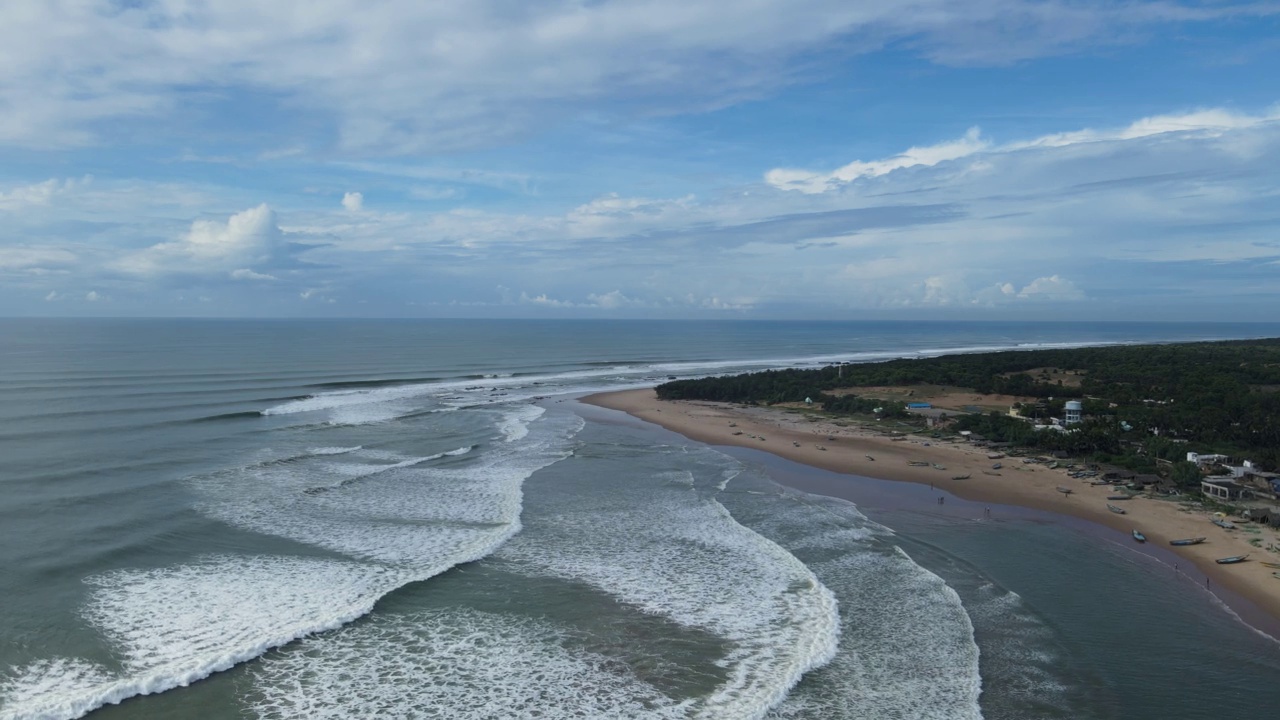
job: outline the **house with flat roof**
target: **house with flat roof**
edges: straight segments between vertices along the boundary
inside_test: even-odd
[[[1249,492],[1247,488],[1229,479],[1209,478],[1201,482],[1202,493],[1207,497],[1218,500],[1225,501],[1239,500]]]

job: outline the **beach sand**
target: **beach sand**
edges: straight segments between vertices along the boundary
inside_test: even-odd
[[[1070,478],[1065,469],[1050,469],[1046,465],[1023,463],[1021,458],[989,459],[990,450],[915,434],[895,438],[877,428],[851,423],[842,425],[783,408],[748,407],[725,403],[659,400],[652,389],[595,394],[581,399],[586,403],[621,411],[703,443],[760,449],[796,462],[846,474],[930,485],[958,497],[984,503],[1013,505],[1069,515],[1128,533],[1137,528],[1152,543],[1175,553],[1199,570],[1208,580],[1246,599],[1280,621],[1280,580],[1271,574],[1279,571],[1258,561],[1280,563],[1280,540],[1280,532],[1248,523],[1229,531],[1211,524],[1212,514],[1173,500],[1135,496],[1132,500],[1112,502],[1128,511],[1124,516],[1108,511],[1106,496],[1117,492],[1109,486],[1090,486],[1089,481]],[[1249,561],[1231,565],[1216,565],[1215,558],[1249,554]],[[1207,537],[1200,545],[1170,547],[1169,539]],[[1250,543],[1251,539],[1261,539],[1261,548]],[[909,462],[929,463],[925,466],[912,466]],[[1069,487],[1070,495],[1057,490]]]

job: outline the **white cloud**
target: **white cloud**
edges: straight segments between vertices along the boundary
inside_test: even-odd
[[[1186,137],[1215,138],[1235,130],[1247,129],[1280,121],[1280,104],[1260,115],[1239,114],[1222,109],[1206,109],[1144,118],[1124,127],[1107,129],[1087,129],[1046,135],[996,146],[981,137],[979,128],[970,128],[961,138],[925,147],[913,147],[898,155],[878,160],[852,162],[834,171],[826,172],[779,168],[768,171],[764,177],[768,184],[781,190],[796,190],[806,193],[821,193],[840,188],[862,178],[875,178],[905,168],[928,167],[981,154],[1008,153],[1044,148],[1061,148],[1081,144],[1134,140],[1170,133]],[[987,171],[991,166],[984,164],[971,166],[970,170]]]
[[[346,192],[343,197],[341,203],[344,209],[350,212],[360,212],[363,208],[363,195],[359,192]]]
[[[194,274],[220,273],[257,265],[270,267],[288,260],[288,244],[272,210],[264,204],[230,216],[226,223],[210,220],[195,220],[184,237],[177,241],[157,244],[145,250],[127,256],[116,264],[119,269],[136,274],[153,274],[171,272]]]
[[[602,294],[588,294],[588,300],[589,304],[599,308],[610,309],[615,309],[627,307],[644,307],[648,303],[632,298],[627,297],[619,290],[615,290],[610,292]]]
[[[260,280],[273,281],[278,279],[276,277],[268,274],[259,273],[247,268],[242,268],[231,271],[230,276],[232,279],[247,280]]]
[[[821,173],[792,169],[774,169],[765,174],[765,181],[776,188],[812,193],[820,193],[839,185],[848,183],[863,177],[877,177],[899,169],[921,166],[933,166],[945,161],[961,158],[989,149],[990,143],[980,137],[980,130],[974,126],[959,139],[929,146],[913,147],[898,155],[880,160],[852,162],[830,173]]]
[[[14,247],[0,247],[0,270],[13,270],[39,268],[49,266],[63,266],[72,264],[77,261],[77,255],[62,249],[19,246]]]
[[[1072,282],[1056,275],[1045,277],[1039,277],[1029,283],[1017,294],[1017,298],[1028,299],[1038,299],[1060,301],[1084,299],[1084,294]]]
[[[106,298],[97,292],[90,290],[84,297],[85,300],[89,302],[98,302]]]
[[[0,141],[37,147],[89,142],[115,118],[162,118],[179,106],[189,113],[221,108],[219,96],[278,98],[284,111],[309,114],[337,127],[343,145],[350,151],[454,149],[517,138],[566,116],[626,98],[655,112],[709,109],[748,99],[807,76],[800,68],[824,55],[834,58],[877,50],[894,41],[937,62],[956,64],[1004,63],[1132,38],[1139,31],[1182,23],[1273,12],[1267,5],[1225,7],[1168,0],[1146,2],[979,0],[961,4],[944,0],[735,0],[523,3],[517,9],[505,0],[388,0],[379,3],[333,0],[118,3],[113,0],[8,0],[0,35]],[[293,146],[293,125],[281,124],[274,146]]]
[[[49,205],[55,197],[68,193],[91,182],[91,176],[86,176],[81,179],[67,179],[60,181],[56,179],[50,179],[43,182],[13,187],[5,191],[0,191],[0,211],[15,212],[29,207]]]
[[[1090,129],[1047,135],[1029,141],[1012,143],[1001,150],[1012,151],[1037,147],[1061,147],[1081,143],[1139,139],[1167,133],[1187,134],[1202,137],[1217,137],[1234,130],[1251,128],[1280,120],[1280,104],[1259,115],[1252,115],[1236,113],[1220,108],[1196,110],[1178,114],[1170,114],[1147,117],[1120,128],[1098,130]]]
[[[578,307],[577,303],[555,299],[550,297],[544,293],[532,296],[522,291],[518,300],[519,304],[536,305],[559,308]]]
[[[43,298],[47,302],[52,302],[58,300],[61,296],[55,291],[51,291]]]

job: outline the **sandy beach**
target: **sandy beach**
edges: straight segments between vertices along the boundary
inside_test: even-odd
[[[841,424],[783,408],[746,407],[724,403],[659,400],[652,389],[597,394],[581,399],[587,403],[618,410],[704,443],[755,448],[807,465],[847,474],[930,485],[968,500],[1020,506],[1064,514],[1101,524],[1125,533],[1138,529],[1153,544],[1175,552],[1211,582],[1244,597],[1275,618],[1280,620],[1280,581],[1262,561],[1280,563],[1280,532],[1246,523],[1231,531],[1211,524],[1212,514],[1173,500],[1140,496],[1111,503],[1127,510],[1123,516],[1107,509],[1107,496],[1117,492],[1108,486],[1095,486],[1044,464],[1023,463],[1021,458],[989,458],[990,450],[915,434],[895,436],[867,425]],[[1206,537],[1204,544],[1171,548],[1170,539]],[[1219,566],[1214,559],[1249,554],[1248,562]],[[1066,495],[1059,488],[1071,489]]]

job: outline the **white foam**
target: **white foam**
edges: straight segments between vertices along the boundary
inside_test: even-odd
[[[335,628],[367,613],[379,597],[407,581],[407,575],[389,568],[329,560],[262,556],[258,557],[210,557],[192,564],[146,571],[119,571],[88,579],[96,588],[84,612],[86,619],[104,634],[122,660],[124,672],[118,675],[79,660],[57,660],[35,664],[6,688],[5,718],[75,718],[105,704],[113,704],[132,696],[156,693],[186,685],[310,633]]]
[[[10,673],[0,684],[0,720],[49,720],[80,717],[103,703],[93,702],[93,698],[108,692],[118,680],[109,670],[100,665],[79,659],[69,658],[55,658],[37,661],[21,668],[11,668]]]
[[[706,630],[730,642],[733,648],[722,661],[729,679],[697,703],[695,717],[758,717],[781,700],[803,673],[825,663],[835,653],[839,627],[835,598],[804,565],[781,547],[735,522],[718,502],[668,481],[669,473],[650,480],[651,491],[643,496],[631,493],[613,505],[602,506],[602,497],[588,499],[590,511],[575,511],[571,504],[563,515],[542,519],[539,535],[520,537],[497,555],[534,574],[550,574],[587,583],[647,613],[661,615],[683,625]],[[602,483],[601,492],[608,496],[622,489]]]
[[[371,389],[330,391],[268,407],[260,411],[265,416],[330,411],[330,424],[365,424],[389,420],[413,412],[423,399],[451,404],[474,405],[516,400],[521,401],[548,394],[580,393],[650,387],[673,376],[698,377],[707,375],[761,371],[766,369],[820,367],[836,363],[860,363],[882,361],[901,357],[920,358],[959,354],[1041,349],[1065,349],[1129,344],[1111,341],[1072,341],[1033,343],[998,343],[952,347],[936,347],[905,350],[901,348],[862,352],[752,358],[628,364],[571,371],[518,377],[507,373],[495,373],[481,380],[463,379],[379,387]],[[500,397],[492,397],[495,390],[504,394]]]
[[[769,717],[826,720],[865,718],[908,718],[923,720],[975,720],[982,716],[978,701],[981,690],[977,648],[972,624],[958,595],[941,578],[915,563],[899,548],[885,544],[893,538],[889,530],[866,519],[852,503],[788,490],[777,494],[749,496],[746,500],[753,508],[753,527],[809,560],[809,568],[835,593],[841,605],[841,638],[839,649],[828,665],[814,671],[812,680],[801,684],[769,713]]]
[[[300,645],[264,658],[252,671],[259,700],[249,710],[261,719],[308,718],[315,720],[385,717],[447,717],[458,720],[510,718],[629,720],[633,718],[674,719],[687,717],[688,703],[675,702],[604,656],[566,648],[564,634],[544,621],[459,609],[377,618],[369,623],[305,641]]]
[[[308,453],[314,455],[337,455],[355,452],[363,449],[363,446],[354,446],[352,447],[323,447],[309,448]]]
[[[503,418],[498,424],[498,428],[508,443],[527,437],[529,424],[545,413],[545,408],[532,405],[522,405],[504,414]]]
[[[472,453],[471,445],[419,458],[381,451],[338,448],[346,452],[317,452],[254,464],[192,481],[202,512],[244,528],[338,551],[357,561],[272,557],[213,557],[191,564],[145,571],[122,571],[90,579],[97,587],[84,613],[113,645],[124,665],[123,675],[105,674],[84,661],[63,659],[34,664],[5,682],[5,709],[13,717],[77,717],[100,705],[187,684],[309,633],[334,628],[368,612],[379,597],[406,583],[427,579],[458,564],[482,558],[520,530],[521,484],[531,473],[568,455],[567,440],[583,426],[581,418],[566,414],[530,427],[543,412],[517,408],[506,415],[524,434],[455,467],[423,467],[423,461]],[[335,454],[355,461],[333,462]]]
[[[814,681],[796,689],[770,716],[827,720],[835,718],[896,717],[924,720],[980,720],[978,651],[971,623],[957,594],[939,577],[912,562],[904,553],[867,552],[849,552],[813,566],[816,572],[837,592],[842,604],[842,647],[828,666],[815,673]]]
[[[326,462],[322,464],[259,466],[196,481],[195,488],[206,499],[197,506],[206,515],[257,532],[285,537],[363,559],[409,568],[422,580],[457,564],[482,558],[519,531],[523,481],[534,472],[569,455],[566,440],[583,427],[580,417],[564,415],[536,436],[528,436],[529,424],[544,411],[540,408],[517,408],[506,415],[508,437],[524,432],[520,439],[493,446],[464,466],[423,468],[423,460],[466,454],[467,447],[423,458],[411,458],[392,465]]]

